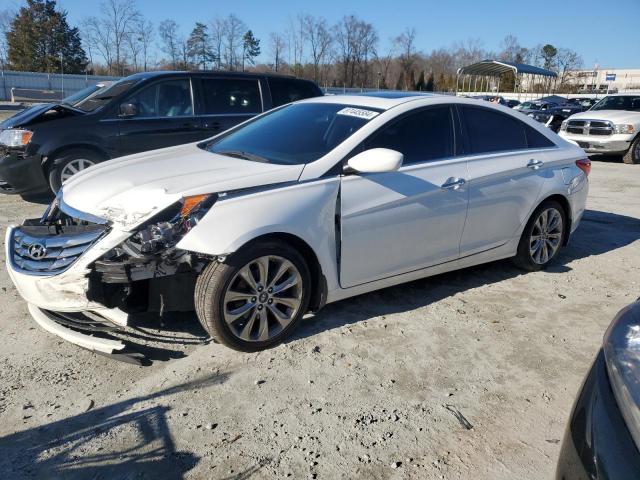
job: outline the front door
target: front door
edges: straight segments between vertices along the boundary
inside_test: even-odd
[[[139,152],[167,147],[192,142],[204,138],[200,121],[194,114],[191,84],[190,79],[185,77],[162,80],[152,84],[134,93],[122,102],[133,104],[137,113],[129,117],[120,117],[119,124],[121,156]]]
[[[458,258],[460,240],[464,225],[468,201],[468,192],[465,182],[467,168],[465,160],[456,157],[453,112],[449,106],[438,106],[411,113],[387,125],[365,142],[363,149],[388,148],[404,154],[403,166],[396,172],[371,174],[351,174],[343,177],[341,188],[341,246],[340,281],[343,288],[349,287],[412,271]]]

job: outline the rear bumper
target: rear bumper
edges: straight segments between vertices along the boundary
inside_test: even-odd
[[[568,134],[562,131],[558,134],[565,139],[575,142],[588,153],[613,154],[624,154],[629,148],[633,139],[633,135],[612,135],[604,138],[602,137],[587,135]]]
[[[42,169],[42,158],[40,155],[24,156],[15,151],[0,153],[0,193],[9,194],[37,194],[49,192],[49,185]]]
[[[628,430],[612,391],[607,372],[603,353],[601,350],[586,378],[572,411],[561,449],[556,474],[556,480],[617,480],[637,478],[640,471],[640,454]]]

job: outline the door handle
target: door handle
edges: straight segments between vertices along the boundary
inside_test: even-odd
[[[458,189],[466,184],[466,180],[461,178],[454,177],[450,177],[441,187],[442,189],[447,190],[458,190]]]
[[[544,163],[543,161],[534,159],[532,159],[527,163],[527,167],[528,167],[535,170],[539,169]]]

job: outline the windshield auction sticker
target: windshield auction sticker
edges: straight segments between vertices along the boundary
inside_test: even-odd
[[[361,118],[364,119],[369,120],[379,115],[379,112],[363,109],[351,107],[347,107],[337,112],[338,115],[343,115]]]

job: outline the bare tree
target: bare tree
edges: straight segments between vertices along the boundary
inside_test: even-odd
[[[270,52],[273,58],[273,70],[277,72],[279,71],[282,65],[282,57],[285,47],[285,43],[283,37],[279,33],[271,32],[269,39],[269,46]]]
[[[583,66],[583,60],[581,56],[573,50],[565,48],[559,48],[556,57],[558,78],[559,80],[559,87],[564,90],[568,87],[576,71]]]
[[[134,33],[141,47],[142,65],[143,71],[147,71],[150,51],[152,43],[154,39],[154,24],[150,21],[145,21],[142,17],[136,24]]]
[[[321,66],[325,63],[332,44],[332,38],[325,18],[316,18],[306,14],[302,21],[304,36],[308,41],[311,52],[311,56],[313,65],[313,79],[317,82],[321,82]]]
[[[303,75],[303,59],[304,47],[306,40],[306,35],[304,21],[304,17],[298,14],[295,18],[291,17],[289,19],[289,27],[287,31],[289,56],[289,63],[292,67],[295,74],[299,76]]]
[[[399,51],[399,59],[401,67],[401,72],[403,80],[403,85],[404,89],[413,89],[413,82],[410,80],[413,75],[413,70],[416,59],[416,55],[415,42],[416,32],[415,28],[409,28],[407,27],[405,31],[397,37],[395,39],[395,43]]]
[[[168,55],[171,66],[172,69],[177,69],[180,57],[181,57],[181,47],[183,40],[180,36],[178,29],[178,24],[173,20],[168,19],[161,22],[159,26],[159,35],[162,42],[162,50]]]
[[[377,82],[377,88],[388,88],[389,72],[392,63],[394,58],[395,52],[395,42],[391,41],[393,42],[389,42],[389,47],[386,54],[382,57],[377,51],[374,59],[374,63],[376,64],[377,71],[376,73],[378,81]]]
[[[9,9],[2,9],[0,12],[0,68],[6,68],[8,61],[8,55],[7,34],[11,29],[11,23],[16,13]]]
[[[216,69],[222,69],[223,49],[225,34],[227,28],[225,19],[216,17],[211,21],[209,26],[210,28],[211,44],[213,60]]]
[[[131,39],[137,23],[142,19],[135,0],[103,0],[100,6],[101,17],[88,17],[83,22],[83,28],[85,41],[89,47],[99,53],[105,61],[109,72],[124,75],[126,67],[127,48],[131,47]]]
[[[232,14],[230,14],[225,21],[224,40],[223,38],[224,52],[223,56],[227,70],[236,70],[239,68],[241,61],[241,51],[243,43],[243,36],[247,29],[246,25],[239,18]]]

